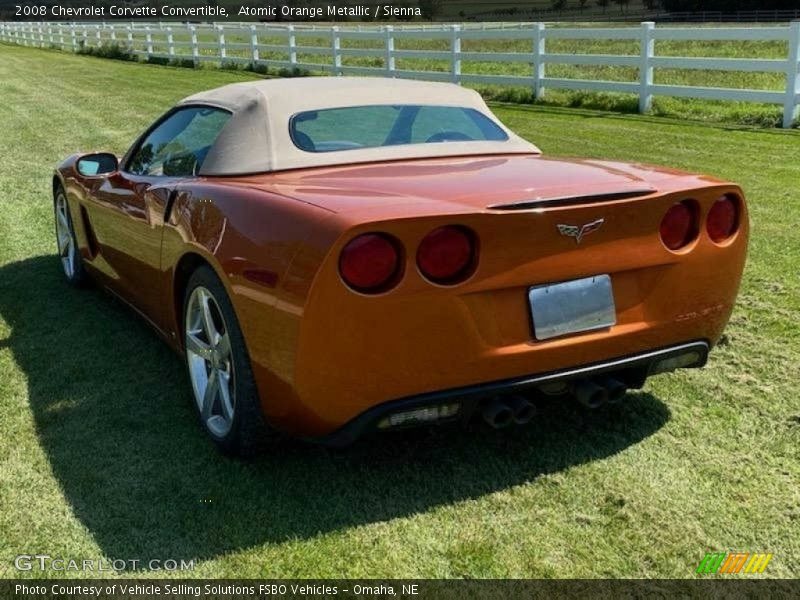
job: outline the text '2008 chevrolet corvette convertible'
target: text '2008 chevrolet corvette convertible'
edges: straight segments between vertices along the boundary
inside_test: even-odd
[[[276,80],[233,84],[184,99],[146,130],[121,159],[107,152],[71,156],[59,166],[52,181],[58,246],[66,278],[77,285],[90,276],[142,314],[185,359],[197,410],[210,437],[226,452],[247,453],[276,432],[334,443],[347,443],[365,432],[481,416],[495,428],[532,418],[534,394],[570,394],[589,407],[620,398],[628,388],[640,388],[648,376],[677,369],[703,366],[731,314],[745,261],[749,223],[740,187],[711,177],[648,166],[599,160],[554,160],[507,129],[475,92],[448,84],[343,77]]]

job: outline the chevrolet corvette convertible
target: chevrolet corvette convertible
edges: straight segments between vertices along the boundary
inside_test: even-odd
[[[183,357],[200,422],[221,451],[247,454],[279,434],[343,445],[366,433],[444,421],[484,420],[495,428],[531,420],[539,395],[571,396],[590,408],[619,399],[657,373],[704,366],[732,311],[746,257],[748,221],[743,191],[730,182],[664,168],[608,161],[549,158],[503,125],[476,92],[448,84],[342,77],[258,81],[229,85],[185,98],[150,126],[121,158],[111,153],[74,154],[57,167],[52,182],[58,251],[66,279],[77,286],[90,278],[132,307]]]

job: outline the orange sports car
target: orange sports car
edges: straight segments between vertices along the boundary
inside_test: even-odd
[[[741,188],[711,177],[638,164],[549,158],[501,124],[477,93],[454,85],[385,79],[340,77],[275,80],[233,84],[185,98],[147,129],[121,159],[111,153],[76,154],[59,165],[52,180],[58,250],[67,280],[78,285],[91,277],[140,313],[184,357],[197,410],[208,435],[227,453],[249,453],[278,432],[335,444],[347,443],[366,432],[481,417],[494,428],[531,420],[536,394],[570,395],[591,408],[623,397],[627,388],[640,388],[650,375],[703,365],[726,324],[734,304],[746,256],[749,223]]]

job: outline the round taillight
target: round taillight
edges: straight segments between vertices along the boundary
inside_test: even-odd
[[[720,243],[731,237],[735,232],[738,226],[739,214],[737,202],[733,197],[726,195],[715,201],[708,214],[706,221],[706,229],[710,239],[716,243]]]
[[[697,234],[697,210],[693,203],[689,201],[684,201],[673,205],[668,209],[661,222],[660,227],[660,234],[662,241],[667,248],[671,250],[677,250],[682,248],[694,240]]]
[[[461,282],[471,275],[476,264],[477,253],[475,236],[469,229],[459,226],[445,226],[436,229],[429,233],[421,242],[417,252],[417,262],[420,272],[429,280],[435,283],[445,285],[451,285]]]
[[[399,244],[387,235],[376,233],[368,233],[360,235],[349,242],[343,249],[340,255],[339,264],[340,274],[347,285],[357,291],[365,293],[377,293],[385,291],[398,281],[401,268],[401,261]]]

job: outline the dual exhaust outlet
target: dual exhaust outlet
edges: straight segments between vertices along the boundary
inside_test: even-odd
[[[530,422],[537,413],[536,406],[524,397],[516,394],[505,398],[495,397],[484,406],[482,415],[485,422],[495,429],[507,427],[513,423],[520,425]],[[571,382],[565,389],[581,404],[588,408],[595,409],[606,403],[614,403],[620,401],[625,395],[628,387],[622,382],[612,377],[603,377],[595,380],[582,379]]]
[[[483,410],[483,417],[487,424],[496,429],[504,428],[514,423],[519,425],[523,425],[531,421],[537,412],[535,405],[521,395],[513,395],[506,398],[495,398],[486,404]]]
[[[623,382],[611,377],[606,377],[595,380],[585,379],[573,381],[569,388],[570,392],[579,403],[588,408],[594,409],[606,403],[615,403],[621,400],[625,395],[627,391],[627,387]]]

